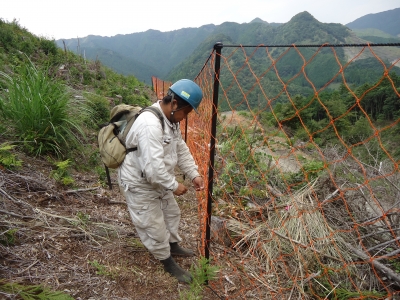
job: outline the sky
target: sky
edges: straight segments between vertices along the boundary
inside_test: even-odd
[[[0,18],[9,22],[17,20],[19,24],[35,35],[52,39],[65,39],[83,37],[90,35],[110,36],[142,32],[152,29],[166,32],[191,27],[200,27],[207,24],[219,25],[225,22],[248,23],[257,17],[270,23],[286,23],[296,14],[307,11],[319,21],[325,23],[340,23],[344,25],[353,21],[365,15],[386,11],[400,7],[400,0],[247,0],[243,1],[225,0],[201,0],[195,1],[183,0],[25,0],[0,0]]]

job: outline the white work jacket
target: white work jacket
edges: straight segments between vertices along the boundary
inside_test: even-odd
[[[132,126],[126,138],[126,147],[129,148],[137,147],[137,150],[128,153],[118,171],[120,183],[126,189],[131,187],[149,190],[156,190],[163,194],[168,190],[175,191],[178,186],[174,172],[176,165],[191,181],[199,175],[197,166],[187,146],[182,137],[179,124],[172,124],[162,112],[159,102],[152,104],[161,111],[164,117],[164,132],[158,116],[148,110],[140,114]]]

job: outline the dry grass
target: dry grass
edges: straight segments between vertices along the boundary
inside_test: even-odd
[[[270,211],[267,216],[268,222],[260,222],[250,226],[234,220],[229,220],[227,227],[233,234],[241,237],[232,248],[240,250],[246,261],[246,268],[250,270],[258,270],[259,266],[263,266],[263,272],[251,272],[257,280],[271,291],[275,291],[280,282],[285,282],[292,287],[288,291],[292,295],[300,295],[305,298],[309,297],[304,293],[305,284],[320,274],[321,265],[334,267],[346,261],[351,262],[351,253],[347,250],[344,239],[328,225],[322,213],[313,199],[311,191],[315,188],[316,181],[311,185],[307,186],[286,199],[282,205],[286,207],[282,210]]]

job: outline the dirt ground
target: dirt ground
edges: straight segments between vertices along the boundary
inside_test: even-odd
[[[172,277],[164,272],[162,266],[142,245],[131,222],[125,202],[116,185],[116,174],[112,173],[114,186],[112,191],[100,186],[97,176],[83,172],[74,174],[74,179],[78,186],[74,187],[75,191],[57,185],[49,176],[53,166],[47,161],[27,158],[22,169],[12,172],[0,168],[0,229],[3,239],[0,245],[0,277],[6,281],[26,285],[43,285],[53,290],[62,291],[76,299],[179,299],[181,293],[190,287],[186,284],[180,284]],[[200,241],[197,201],[192,186],[188,193],[177,198],[182,211],[181,229],[182,245],[198,252]],[[179,265],[189,270],[192,265],[197,263],[198,257],[191,258],[175,258]],[[0,299],[21,299],[13,293],[0,293]],[[216,299],[208,288],[204,288],[203,299]],[[10,238],[5,242],[6,231]],[[186,186],[191,186],[189,182],[185,181]]]

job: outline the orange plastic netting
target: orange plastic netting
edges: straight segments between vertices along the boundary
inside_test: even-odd
[[[381,299],[400,296],[400,177],[399,173],[400,107],[400,49],[396,47],[373,47],[368,45],[337,48],[329,45],[313,46],[300,48],[293,45],[285,47],[264,46],[248,47],[238,45],[225,48],[221,52],[213,51],[196,79],[204,94],[204,99],[199,109],[200,114],[191,113],[188,119],[187,142],[204,178],[210,180],[207,190],[198,194],[200,226],[200,248],[202,253],[209,255],[212,264],[220,268],[217,279],[209,282],[209,286],[223,299]],[[365,68],[354,66],[369,61],[371,71],[366,78]],[[398,54],[397,59],[387,62],[387,51]],[[211,225],[206,211],[210,204],[212,208]],[[213,113],[216,118],[215,137],[212,128]],[[210,150],[215,151],[214,161],[210,160]],[[215,68],[217,59],[221,65],[216,73]],[[213,105],[218,94],[218,108]],[[159,79],[153,79],[158,81],[157,86],[164,86]],[[287,62],[293,62],[292,67],[287,68]],[[327,63],[325,69],[316,66]],[[210,229],[210,241],[205,240]],[[216,85],[220,90],[215,94]]]
[[[165,81],[162,80],[156,77],[152,76],[151,78],[154,91],[157,96],[157,99],[161,99],[166,95],[168,90],[171,85],[171,82]]]

